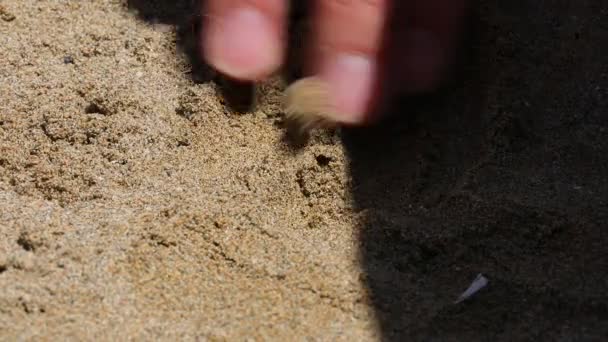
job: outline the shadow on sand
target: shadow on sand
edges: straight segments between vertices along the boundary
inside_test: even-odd
[[[508,4],[486,1],[479,5],[468,46],[472,49],[461,67],[464,78],[436,95],[414,100],[403,100],[392,108],[393,119],[376,128],[346,132],[344,141],[350,156],[355,202],[368,221],[360,228],[361,260],[385,340],[578,340],[599,339],[608,332],[608,279],[602,270],[608,259],[603,252],[608,241],[605,229],[608,216],[608,114],[608,66],[602,59],[608,51],[608,26],[600,24],[608,6],[590,2],[571,4],[554,0],[540,4],[517,2]],[[469,301],[456,305],[452,303],[480,272],[489,279],[489,285]]]

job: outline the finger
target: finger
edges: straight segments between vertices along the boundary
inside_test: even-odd
[[[454,53],[464,25],[464,17],[467,12],[469,1],[465,0],[423,0],[418,1],[403,1],[399,3],[399,7],[395,9],[392,28],[389,47],[391,56],[388,62],[392,72],[388,73],[401,92],[414,93],[430,91],[437,87],[454,57]]]
[[[282,63],[285,45],[283,32],[285,32],[287,7],[285,0],[208,0],[203,10],[205,25],[203,36],[202,52],[208,63],[222,73],[235,78],[245,80],[256,80],[265,78],[279,68]]]
[[[331,118],[341,123],[354,124],[362,123],[370,107],[376,74],[378,54],[382,39],[388,4],[389,0],[317,0],[314,15],[315,24],[313,62],[313,71],[328,84],[329,93],[337,117]]]

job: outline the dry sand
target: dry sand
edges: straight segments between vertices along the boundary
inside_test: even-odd
[[[171,340],[317,339],[324,340],[465,340],[598,340],[608,335],[607,263],[608,181],[608,26],[606,1],[483,2],[469,60],[461,69],[464,77],[433,98],[402,101],[393,108],[394,118],[377,127],[317,136],[297,154],[284,147],[280,97],[284,84],[276,79],[261,86],[254,109],[241,112],[230,109],[231,95],[205,79],[205,72],[176,48],[193,49],[187,33],[197,27],[183,23],[191,1],[118,1],[0,0],[0,340]],[[489,285],[469,301],[453,306],[453,301],[479,272],[490,279]]]

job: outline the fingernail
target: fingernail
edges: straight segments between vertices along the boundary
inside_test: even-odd
[[[258,10],[248,7],[235,9],[221,20],[211,18],[211,28],[207,34],[208,42],[205,47],[205,52],[208,62],[221,72],[238,79],[253,80],[264,77],[273,72],[281,64],[281,54],[280,37],[271,20]]]
[[[361,55],[342,53],[336,53],[321,69],[321,77],[325,79],[329,87],[331,101],[335,109],[335,121],[347,124],[358,124],[363,122],[367,113],[372,91],[373,75],[375,68],[375,62],[367,56]]]
[[[412,91],[425,91],[430,90],[438,83],[443,68],[446,57],[437,37],[429,31],[418,29],[412,29],[405,33],[402,42],[405,50],[402,55],[402,67],[406,69],[401,75],[407,79],[401,79],[404,87]]]

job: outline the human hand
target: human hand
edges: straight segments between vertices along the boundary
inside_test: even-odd
[[[314,26],[309,67],[312,73],[326,82],[331,92],[329,96],[338,117],[332,119],[347,124],[362,124],[377,119],[376,108],[393,93],[417,93],[431,90],[437,86],[452,58],[461,31],[468,0],[316,0],[313,16]],[[206,21],[202,45],[206,61],[220,72],[237,79],[252,81],[262,80],[278,70],[285,59],[288,0],[207,0],[203,15]],[[390,35],[389,50],[384,52],[384,45]],[[383,85],[382,94],[377,91],[379,83]]]

